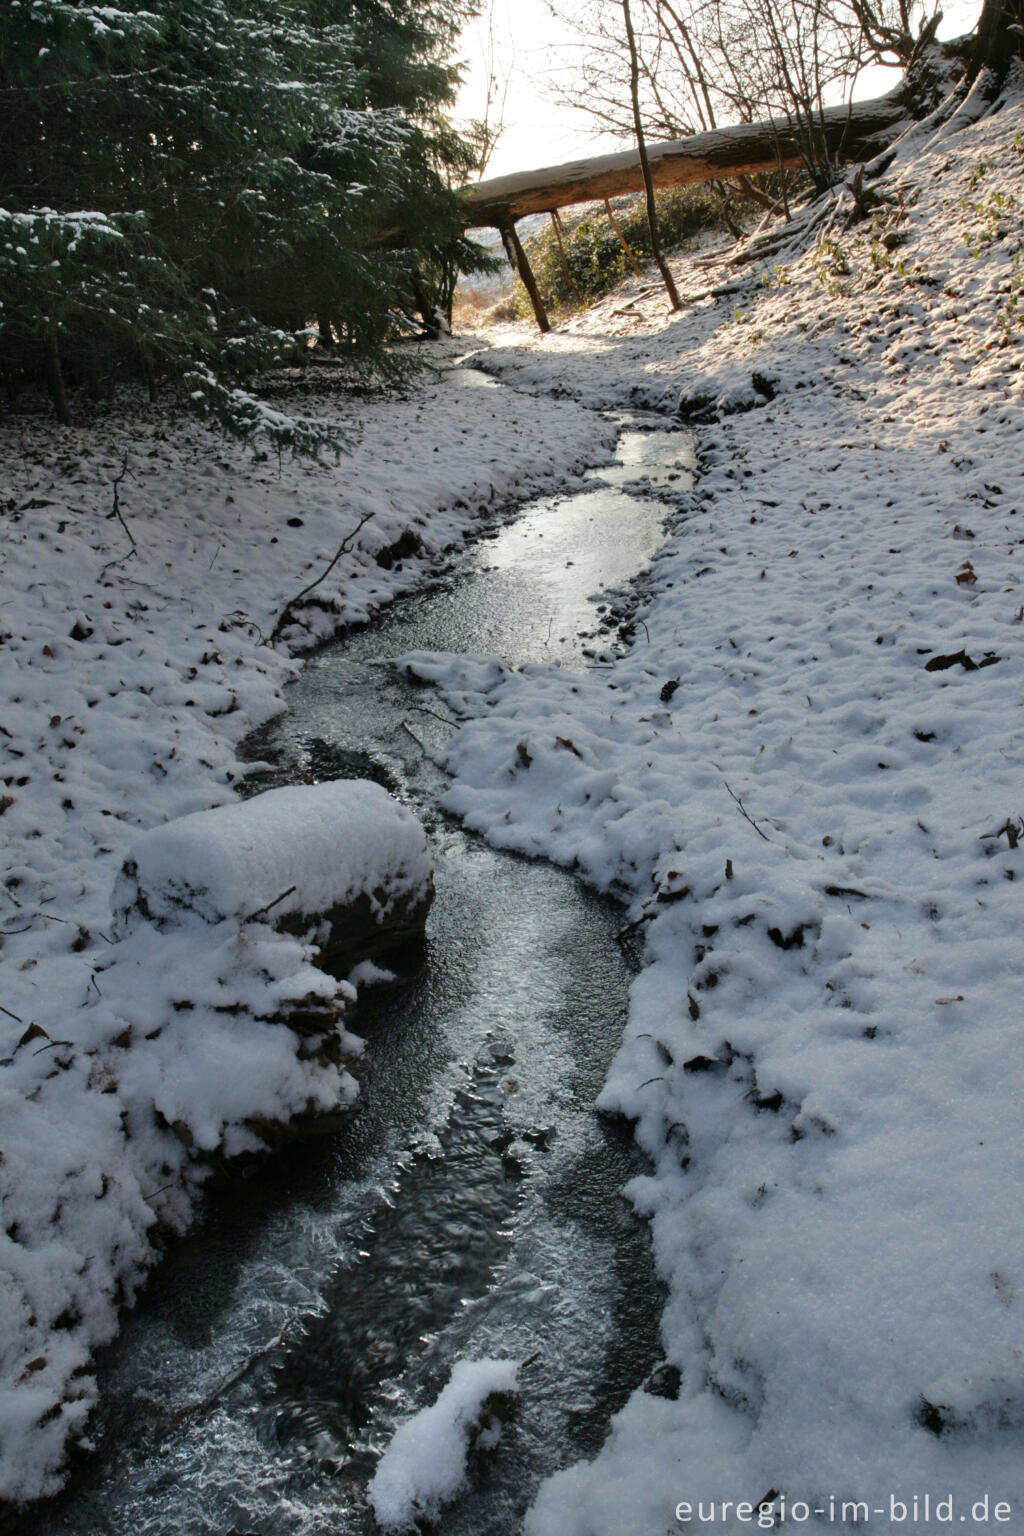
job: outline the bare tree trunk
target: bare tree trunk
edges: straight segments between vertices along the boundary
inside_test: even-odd
[[[996,88],[1001,86],[1013,58],[1020,55],[1024,49],[1024,4],[1019,0],[984,0],[966,78],[968,85],[972,84],[984,70],[990,70],[995,78]]]
[[[621,244],[625,253],[631,264],[636,277],[640,278],[640,269],[635,254],[630,246],[622,229],[615,217],[609,199],[605,198],[604,205],[609,221]]]
[[[425,333],[430,338],[435,339],[442,333],[439,324],[439,306],[435,304],[433,296],[428,290],[419,273],[414,270],[410,276],[410,285],[416,309],[421,319]]]
[[[736,178],[737,185],[743,194],[768,212],[774,215],[784,211],[784,204],[783,197],[776,198],[766,193],[754,184],[750,177],[746,176]],[[784,186],[785,174],[783,170],[780,174],[780,180]]]
[[[673,277],[663,254],[657,227],[657,217],[653,185],[643,129],[639,96],[639,62],[630,6],[630,0],[621,0],[629,50],[631,72],[630,87],[637,146],[643,178],[649,228],[653,255],[662,276],[673,310],[681,310],[682,304]]]
[[[718,201],[720,211],[729,233],[735,241],[741,238],[743,231],[732,214],[729,190],[722,181],[711,181],[710,185]]]
[[[549,332],[551,327],[536,280],[524,250],[516,232],[514,222],[510,222],[501,227],[501,234],[510,263],[521,278],[530,298],[539,329],[543,333]]]
[[[102,396],[102,384],[100,362],[95,343],[91,343],[86,353],[85,364],[86,380],[89,397],[92,401],[99,401]]]
[[[63,425],[70,427],[72,422],[61,365],[56,321],[52,318],[46,334],[45,347],[45,356],[47,380],[57,420]]]
[[[572,275],[568,262],[564,244],[560,217],[557,208],[550,211],[550,217],[555,234],[567,283],[574,294],[578,302],[582,303],[582,298],[578,287]]]

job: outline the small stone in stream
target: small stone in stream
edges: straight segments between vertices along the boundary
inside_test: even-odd
[[[705,424],[715,419],[714,401],[713,396],[706,392],[697,391],[692,394],[682,393],[677,404],[677,415],[684,420]]]

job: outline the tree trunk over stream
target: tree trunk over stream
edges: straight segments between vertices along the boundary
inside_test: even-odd
[[[474,226],[505,228],[527,214],[552,211],[568,205],[645,191],[639,151],[632,149],[598,157],[482,181],[464,189],[462,196]],[[784,118],[766,122],[742,124],[682,139],[645,146],[653,185],[660,188],[765,173],[804,164],[799,138]],[[898,90],[885,97],[825,110],[822,126],[830,153],[846,161],[868,160],[884,148],[910,119]]]

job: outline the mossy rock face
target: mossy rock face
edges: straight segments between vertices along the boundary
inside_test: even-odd
[[[735,371],[721,381],[722,386],[714,391],[706,389],[685,390],[680,394],[677,405],[677,414],[682,420],[695,425],[711,424],[729,416],[741,414],[764,405],[776,397],[779,380],[757,370],[748,377]]]
[[[413,528],[406,528],[397,540],[379,549],[374,557],[376,563],[380,568],[389,570],[405,559],[419,554],[423,548],[421,536]]]

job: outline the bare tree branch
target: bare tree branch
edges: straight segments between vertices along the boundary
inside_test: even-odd
[[[344,554],[350,551],[354,540],[363,527],[376,514],[372,511],[365,514],[350,533],[345,536],[332,559],[322,573],[287,603],[281,613],[270,635],[271,643],[278,638],[283,630],[294,618],[294,607],[326,579]]]

